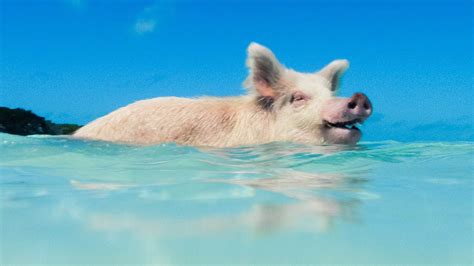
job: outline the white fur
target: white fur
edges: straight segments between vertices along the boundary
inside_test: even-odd
[[[186,145],[228,147],[233,146],[258,144],[276,141],[290,141],[321,144],[325,142],[322,113],[323,104],[332,98],[341,74],[348,68],[348,60],[338,60],[334,61],[317,73],[300,73],[284,67],[269,49],[253,42],[249,47],[247,63],[250,72],[245,84],[249,91],[249,95],[237,97],[221,98],[200,98],[194,99],[170,97],[157,98],[139,101],[119,109],[86,125],[77,131],[74,136],[81,138],[145,145],[171,142]],[[295,91],[306,96],[308,98],[295,104],[290,102]],[[258,103],[264,95],[272,104],[266,106]]]

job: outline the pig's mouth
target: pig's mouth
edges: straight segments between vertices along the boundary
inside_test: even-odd
[[[342,129],[360,131],[360,129],[356,126],[362,124],[363,121],[359,119],[355,119],[353,120],[342,122],[330,122],[326,120],[323,121],[324,127],[327,128],[338,128]]]
[[[362,134],[360,129],[356,126],[364,121],[360,119],[354,119],[349,121],[337,122],[331,122],[327,120],[323,120],[323,129],[322,133],[327,143],[338,144],[356,144],[360,139]]]

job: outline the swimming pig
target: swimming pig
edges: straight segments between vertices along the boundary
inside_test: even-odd
[[[335,98],[341,76],[348,67],[348,60],[335,60],[316,73],[301,73],[285,68],[268,48],[252,42],[248,48],[247,65],[250,73],[244,84],[248,91],[248,95],[236,97],[220,98],[188,98],[162,97],[139,101],[123,107],[84,126],[75,133],[74,137],[124,143],[149,145],[167,142],[173,142],[184,145],[225,147],[266,143],[276,141],[286,141],[316,144],[355,144],[361,138],[361,132],[355,125],[363,122],[372,114],[372,106],[368,98],[363,93],[356,93],[350,98]]]

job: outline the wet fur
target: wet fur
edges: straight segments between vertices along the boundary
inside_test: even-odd
[[[184,145],[225,147],[266,143],[276,141],[288,141],[323,144],[322,120],[320,116],[322,103],[332,98],[340,76],[347,67],[347,61],[338,59],[317,73],[300,73],[283,67],[270,50],[253,42],[248,49],[247,65],[249,69],[249,75],[244,84],[249,92],[246,96],[222,98],[188,98],[166,97],[142,100],[121,108],[88,124],[75,133],[74,137],[115,142],[146,145],[173,142]],[[300,91],[308,95],[311,100],[306,106],[293,106],[292,95],[295,91]]]

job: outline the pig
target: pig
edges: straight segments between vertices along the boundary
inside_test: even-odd
[[[160,97],[138,101],[114,111],[80,128],[73,136],[78,138],[139,145],[152,145],[171,142],[181,145],[218,147],[231,147],[262,144],[272,142],[293,142],[311,144],[355,144],[361,139],[361,132],[357,125],[362,123],[372,114],[372,105],[367,96],[362,93],[355,93],[349,98],[336,97],[341,78],[349,65],[348,60],[334,60],[320,70],[313,73],[300,73],[286,67],[280,63],[271,50],[257,43],[252,43],[248,46],[246,63],[250,73],[244,83],[248,93],[242,96],[232,97],[206,97],[194,98]]]

